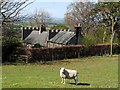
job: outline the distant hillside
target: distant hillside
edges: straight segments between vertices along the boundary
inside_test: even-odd
[[[52,22],[50,23],[55,24],[64,24],[64,18],[52,18]],[[26,17],[28,18],[24,18],[23,21],[26,22],[31,22],[35,20],[32,18]]]
[[[64,18],[53,18],[52,23],[59,24],[64,24]]]

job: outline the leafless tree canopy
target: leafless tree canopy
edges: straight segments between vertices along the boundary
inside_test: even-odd
[[[89,17],[87,16],[90,11],[94,6],[95,5],[91,2],[73,2],[75,3],[71,3],[68,7],[67,13],[65,15],[65,23],[73,29],[74,28],[74,24],[77,23],[79,23],[83,25],[86,25],[84,24],[88,22],[87,18]]]
[[[38,26],[39,27],[43,24],[47,24],[51,21],[51,17],[49,13],[50,12],[48,12],[43,9],[38,9],[40,10],[36,10],[34,15],[33,16],[35,26]]]
[[[15,17],[21,13],[19,12],[29,5],[35,1],[25,0],[2,0],[1,3],[1,10],[2,20],[2,24],[4,24],[6,22],[10,22],[16,20]]]
[[[16,29],[19,27],[14,25],[17,25],[18,21],[21,20],[20,15],[21,11],[26,7],[34,2],[33,0],[32,1],[30,0],[2,0],[1,2],[0,0],[1,4],[1,17],[0,22],[1,20],[2,34],[3,38],[16,37],[18,37],[20,34],[20,29]]]

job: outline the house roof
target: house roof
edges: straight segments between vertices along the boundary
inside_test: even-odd
[[[38,44],[38,43],[42,46],[46,46],[47,45],[48,33],[49,32],[44,31],[41,33],[38,31],[32,31],[25,39],[24,41],[25,43],[35,45],[33,44]]]
[[[54,37],[49,40],[51,42],[61,44],[67,44],[69,40],[71,40],[75,35],[75,33],[73,32],[64,31],[60,31],[59,33],[54,36]]]
[[[69,41],[76,35],[75,32],[63,31],[59,31],[54,37],[49,40],[48,41],[49,37],[49,34],[51,34],[47,31],[43,31],[42,33],[38,31],[34,30],[24,39],[24,42],[27,44],[35,45],[33,44],[40,44],[42,46],[47,46],[47,41],[59,44],[68,44]]]

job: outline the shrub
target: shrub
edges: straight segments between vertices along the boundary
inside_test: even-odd
[[[19,39],[15,38],[5,38],[7,39],[3,39],[2,50],[2,61],[5,62],[15,62],[15,59],[12,58],[14,54],[14,52],[15,52],[17,47],[22,46],[22,44]]]
[[[54,29],[61,29],[59,30],[64,29],[68,29],[70,28],[63,24],[59,24],[50,28],[51,30]]]
[[[83,42],[84,45],[89,46],[96,44],[95,43],[95,38],[92,36],[85,36]]]

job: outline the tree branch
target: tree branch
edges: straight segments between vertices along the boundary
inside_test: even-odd
[[[8,19],[12,19],[18,15],[20,11],[22,11],[23,9],[35,1],[35,0],[28,3],[27,3],[29,0],[25,0],[24,2],[23,0],[20,0],[16,2],[14,1],[13,2],[8,2],[3,0],[1,7],[4,10],[1,13],[2,14],[3,20],[2,22],[7,22]],[[26,3],[27,3],[27,4]]]

